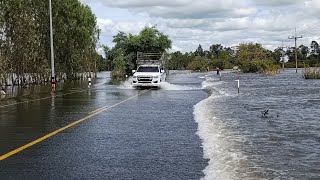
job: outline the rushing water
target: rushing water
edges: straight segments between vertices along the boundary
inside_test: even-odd
[[[286,71],[274,76],[267,76],[256,74],[242,74],[230,72],[223,72],[222,81],[219,81],[219,77],[213,73],[200,78],[204,78],[202,85],[203,89],[208,92],[210,96],[206,99],[198,103],[194,108],[194,112],[195,120],[198,124],[198,134],[202,141],[204,152],[204,157],[209,159],[208,166],[204,169],[205,179],[243,179],[320,179],[320,81],[316,80],[304,80],[301,74],[297,74],[291,70]],[[237,83],[235,80],[240,76],[240,94],[237,93]],[[268,114],[264,117],[262,112],[268,109]]]

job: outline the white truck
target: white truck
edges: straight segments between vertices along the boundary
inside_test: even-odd
[[[160,83],[166,80],[166,74],[164,70],[165,63],[164,56],[163,54],[159,53],[144,53],[138,52],[137,55],[137,66],[138,66],[137,70],[133,70],[132,82],[132,86],[135,87],[160,87]]]

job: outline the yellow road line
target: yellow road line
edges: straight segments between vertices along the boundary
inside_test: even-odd
[[[93,114],[99,111],[101,111],[101,110],[106,108],[110,106],[108,105],[103,107],[102,107],[88,113],[89,114]]]
[[[110,106],[105,106],[101,108],[97,109],[99,111],[93,111],[93,113],[85,117],[70,124],[57,130],[50,133],[40,138],[29,143],[14,150],[5,154],[0,156],[0,161],[1,161],[13,155],[18,153],[23,150],[32,146],[53,136],[67,129],[92,117],[100,113],[110,109],[123,103],[140,95],[145,93],[149,91],[150,90],[145,90],[140,93],[136,95],[126,99],[120,102]]]

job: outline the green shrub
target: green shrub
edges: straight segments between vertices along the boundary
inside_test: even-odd
[[[113,63],[114,63],[114,67],[111,73],[112,78],[115,79],[123,79],[125,77],[126,73],[126,63],[123,56],[121,55],[120,55],[116,57]]]
[[[218,59],[214,58],[214,59],[210,61],[209,66],[213,68],[226,69],[231,69],[235,66],[227,60],[225,59]]]
[[[245,73],[254,73],[256,72],[268,74],[274,74],[279,72],[280,66],[281,65],[275,64],[270,60],[250,60],[252,61],[246,60],[246,61],[242,61],[241,65],[239,65],[240,69]]]
[[[296,68],[296,63],[294,62],[289,62],[285,63],[285,68]],[[298,68],[303,68],[306,66],[304,64],[299,62],[298,64]]]
[[[240,65],[239,63],[239,66],[242,71],[242,72],[247,73],[254,73],[259,71],[259,61],[255,60],[249,61],[251,60],[244,60],[246,61],[242,61]]]
[[[188,64],[187,69],[195,71],[206,71],[209,66],[209,62],[208,59],[201,57],[198,56],[196,57]]]

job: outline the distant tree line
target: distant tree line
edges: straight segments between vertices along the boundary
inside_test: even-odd
[[[183,69],[196,70],[200,70],[202,71],[214,68],[218,68],[222,69],[227,68],[232,68],[235,63],[235,52],[232,48],[228,47],[224,47],[220,44],[215,44],[211,46],[209,50],[203,50],[202,46],[200,44],[198,47],[194,52],[190,52],[182,53],[179,51],[171,53],[169,61],[169,68],[175,70],[180,69],[185,70]]]
[[[222,69],[230,69],[237,66],[244,72],[257,72],[274,73],[278,71],[282,62],[284,56],[288,57],[288,62],[285,63],[285,67],[295,67],[295,62],[294,47],[286,50],[281,48],[277,48],[273,51],[263,48],[261,44],[255,43],[250,43],[246,44],[242,44],[234,47],[224,47],[220,44],[214,44],[210,46],[208,50],[204,50],[200,44],[194,52],[187,52],[183,53],[179,51],[171,53],[169,63],[169,68],[175,70],[182,70],[186,69],[198,71],[212,70],[217,68]],[[319,59],[320,51],[319,44],[315,41],[311,41],[311,48],[303,45],[299,46],[297,51],[300,68],[304,65],[311,66],[318,66],[320,61]]]
[[[7,83],[6,79],[11,78],[14,83],[17,81],[24,84],[26,80],[39,83],[47,80],[50,75],[50,45],[49,12],[49,5],[47,0],[0,0],[0,73],[2,82]],[[62,78],[73,79],[78,78],[80,73],[91,72],[96,72],[100,67],[106,65],[103,58],[97,54],[96,49],[99,38],[100,30],[98,29],[95,16],[87,5],[82,4],[79,0],[52,0],[53,22],[55,64],[56,74]]]
[[[277,62],[279,57],[274,56],[272,52],[264,48],[259,44],[248,43],[250,44],[241,44],[235,47],[224,47],[220,44],[214,44],[209,47],[209,50],[204,50],[200,44],[194,52],[187,52],[183,54],[179,51],[171,54],[170,62],[169,65],[170,69],[186,69],[198,71],[201,71],[217,69],[231,69],[236,66],[239,66],[243,72],[264,72],[275,71],[278,69]]]

